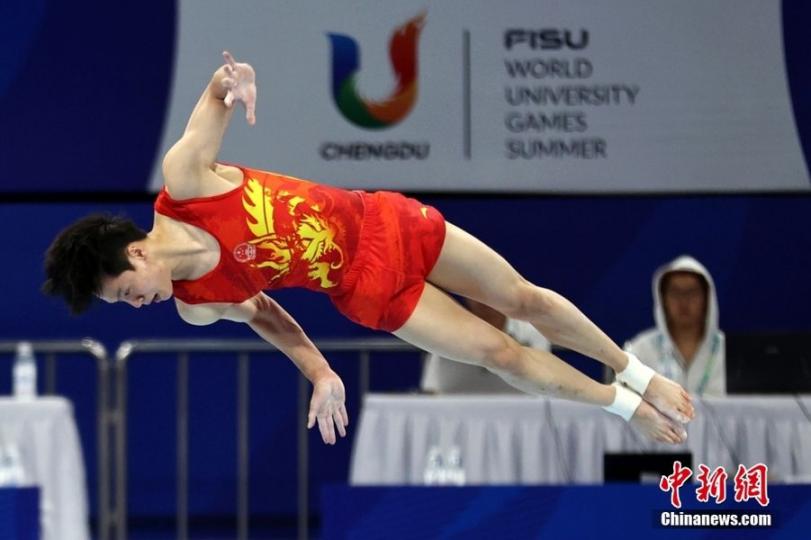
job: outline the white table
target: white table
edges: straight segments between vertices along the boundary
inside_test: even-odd
[[[768,464],[771,483],[811,480],[811,419],[806,415],[811,409],[811,397],[735,397],[696,401],[697,418],[688,425],[688,442],[681,447],[650,442],[620,419],[593,406],[560,400],[527,396],[412,396],[371,394],[365,401],[354,446],[350,474],[350,485],[422,485],[429,449],[436,447],[446,454],[453,446],[459,449],[467,484],[590,484],[603,482],[603,456],[605,452],[668,451],[688,450],[692,452],[694,469],[702,463],[713,468],[720,465],[733,474],[740,462],[748,467],[760,462]]]
[[[85,540],[89,538],[85,471],[78,434],[71,403],[62,397],[44,397],[26,401],[2,396],[0,400],[0,450],[16,452],[20,457],[26,484],[39,486],[41,490],[40,512],[41,516],[41,539],[46,540]]]

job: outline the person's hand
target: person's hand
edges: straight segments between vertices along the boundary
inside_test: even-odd
[[[682,425],[660,413],[655,407],[643,399],[629,422],[633,425],[649,438],[658,442],[670,443],[675,445],[682,444],[687,440],[687,432]]]
[[[345,406],[345,391],[344,386],[339,376],[332,371],[328,371],[313,381],[314,386],[309,411],[307,428],[312,428],[317,421],[323,441],[327,444],[335,444],[336,440],[335,432],[336,428],[341,437],[345,437],[348,423],[348,416]]]
[[[224,104],[229,108],[233,106],[234,102],[240,101],[244,104],[246,111],[246,119],[249,125],[255,125],[255,113],[256,95],[255,74],[254,69],[248,63],[237,63],[234,58],[228,51],[224,51],[223,56],[226,63],[224,67],[226,76],[222,78],[221,83],[223,87],[227,92],[224,99]]]

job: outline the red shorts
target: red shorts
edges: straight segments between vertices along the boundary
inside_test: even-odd
[[[355,258],[331,299],[339,311],[353,321],[373,329],[395,331],[405,323],[414,311],[424,288],[426,278],[438,259],[445,237],[445,222],[443,216],[434,208],[397,193],[383,191],[374,193],[363,193],[364,215]]]

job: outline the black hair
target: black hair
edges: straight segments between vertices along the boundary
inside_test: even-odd
[[[101,292],[102,280],[106,277],[115,277],[126,271],[134,268],[129,262],[125,250],[129,243],[147,238],[146,232],[140,228],[130,219],[106,214],[93,214],[75,222],[60,232],[45,253],[44,267],[46,279],[42,287],[43,293],[54,296],[62,296],[74,315],[86,311],[95,296]]]

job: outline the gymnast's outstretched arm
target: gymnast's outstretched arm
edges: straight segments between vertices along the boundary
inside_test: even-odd
[[[192,306],[177,302],[179,315],[188,323],[198,325],[210,324],[218,320],[227,320],[246,323],[262,338],[276,347],[292,361],[306,378],[314,385],[308,416],[308,428],[312,428],[317,422],[324,442],[328,444],[336,444],[336,430],[341,437],[346,436],[346,427],[348,423],[348,416],[345,406],[345,389],[340,377],[331,369],[327,361],[294,319],[276,302],[262,292],[240,304],[205,304]]]
[[[194,180],[201,180],[206,174],[213,174],[213,168],[219,152],[224,134],[233,113],[233,104],[239,101],[244,104],[246,111],[246,120],[252,126],[255,122],[255,110],[256,96],[255,73],[252,67],[246,63],[237,63],[229,52],[224,52],[225,64],[215,71],[192,112],[183,135],[166,154],[163,160],[163,174],[174,197],[183,198],[187,194],[180,191],[191,191],[190,196],[194,196]]]

